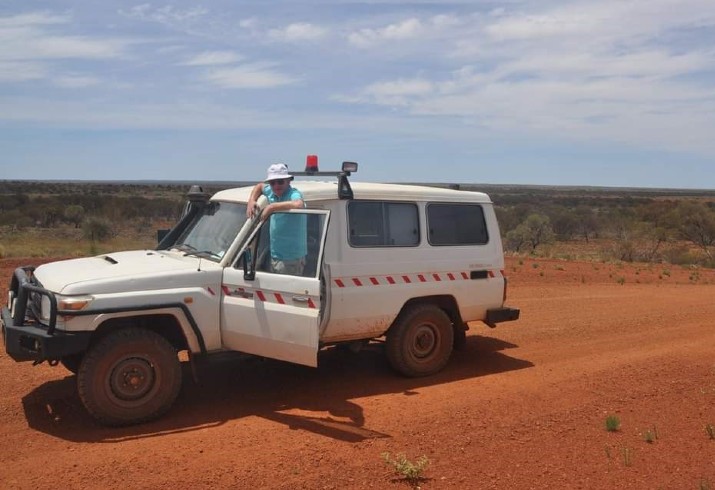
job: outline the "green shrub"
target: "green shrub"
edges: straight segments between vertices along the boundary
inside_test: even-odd
[[[620,428],[620,421],[618,417],[614,415],[609,415],[608,417],[607,415],[605,422],[606,430],[610,432],[615,432],[619,430]]]
[[[85,238],[93,242],[98,241],[104,241],[108,239],[113,235],[111,225],[107,219],[95,217],[89,217],[84,223],[82,227],[83,233]]]
[[[643,437],[644,441],[650,444],[654,442],[658,439],[658,435],[656,427],[655,426],[651,429],[647,430],[643,433]]]
[[[397,454],[393,460],[389,452],[384,453],[382,453],[382,457],[386,464],[392,467],[397,475],[404,479],[410,484],[414,486],[423,478],[422,475],[423,471],[429,466],[429,460],[424,455],[417,459],[414,463],[407,459],[404,453]]]

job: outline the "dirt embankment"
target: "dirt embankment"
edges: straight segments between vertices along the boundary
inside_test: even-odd
[[[682,489],[715,488],[715,444],[705,428],[715,422],[715,271],[673,267],[508,259],[509,303],[522,308],[521,320],[492,329],[473,323],[465,350],[457,352],[444,372],[426,379],[406,379],[392,374],[377,342],[356,355],[331,349],[322,352],[318,370],[271,361],[227,359],[201,368],[197,385],[186,372],[184,388],[173,411],[157,422],[120,430],[96,426],[85,412],[74,390],[74,377],[60,367],[16,363],[0,353],[0,437],[5,446],[0,473],[1,488],[291,488],[406,488],[381,459],[381,453],[405,453],[412,461],[425,454],[430,463],[419,486],[426,489],[499,488],[511,489],[584,488]],[[27,260],[0,261],[0,283],[4,294],[12,269]],[[606,416],[615,415],[622,425],[618,432],[605,431]]]

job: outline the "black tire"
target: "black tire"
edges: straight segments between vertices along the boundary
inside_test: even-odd
[[[393,368],[402,374],[411,377],[418,377],[430,375],[440,371],[448,362],[452,352],[454,340],[454,332],[449,318],[444,311],[433,305],[418,305],[402,313],[396,322],[387,333],[386,344],[386,352],[388,360]]]
[[[176,349],[163,337],[151,331],[129,327],[112,333],[102,339],[87,352],[78,372],[77,376],[79,396],[88,412],[99,422],[105,425],[118,426],[135,424],[157,418],[169,410],[179,393],[182,381],[181,368]]]
[[[66,369],[74,374],[78,373],[82,360],[84,356],[84,353],[80,353],[62,357],[60,360],[60,362]]]

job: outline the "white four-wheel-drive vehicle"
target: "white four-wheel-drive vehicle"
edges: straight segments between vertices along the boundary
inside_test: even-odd
[[[104,425],[125,425],[153,419],[170,409],[182,386],[179,351],[187,352],[189,360],[231,350],[316,367],[320,348],[341,343],[355,346],[384,336],[385,351],[391,365],[405,376],[426,376],[444,368],[454,348],[464,342],[468,322],[481,321],[490,326],[519,318],[519,310],[505,306],[507,288],[501,239],[492,203],[484,193],[419,186],[348,182],[357,165],[346,161],[341,172],[319,172],[312,168],[297,175],[331,176],[330,181],[304,180],[293,183],[304,194],[305,209],[287,211],[301,221],[307,252],[301,276],[270,273],[270,220],[246,219],[251,187],[222,190],[210,198],[201,192],[188,193],[190,201],[180,222],[161,240],[157,249],[119,252],[16,269],[11,281],[8,306],[1,311],[6,351],[14,360],[59,363],[76,374],[79,395],[88,412]],[[262,196],[258,207],[267,205]]]

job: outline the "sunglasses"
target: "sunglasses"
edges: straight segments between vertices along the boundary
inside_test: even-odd
[[[286,181],[288,179],[277,179],[269,181],[269,183],[271,186],[276,185],[283,185]]]

